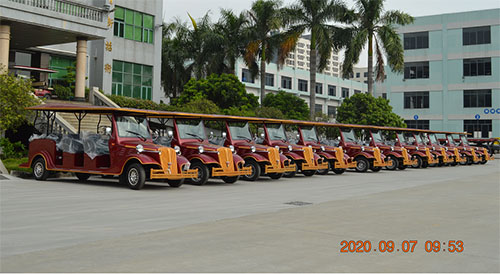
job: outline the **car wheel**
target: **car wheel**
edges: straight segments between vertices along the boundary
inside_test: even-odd
[[[167,182],[169,186],[174,188],[178,188],[183,184],[184,180],[185,179],[181,179],[179,180],[168,180]]]
[[[75,173],[75,176],[80,180],[78,181],[82,181],[83,182],[88,180],[91,175],[92,174],[84,173]]]
[[[36,180],[45,181],[48,177],[50,173],[49,172],[46,168],[45,160],[44,159],[40,157],[41,158],[37,158],[32,164],[32,168],[33,172],[32,173],[34,177]]]
[[[334,168],[332,169],[335,174],[342,174],[347,170],[345,169]]]
[[[290,159],[290,163],[291,165],[294,164],[296,165],[296,167],[295,171],[289,172],[284,173],[283,176],[283,177],[287,178],[291,178],[295,176],[298,170],[298,163],[297,163],[292,159]]]
[[[314,176],[312,175],[316,174],[317,171],[315,170],[303,170],[302,173],[304,175],[307,177]]]
[[[125,170],[120,176],[120,181],[123,183],[127,184],[128,187],[135,190],[139,190],[142,189],[145,183],[146,177],[146,173],[143,166],[141,164],[137,163],[132,163],[128,165],[127,166]]]
[[[202,185],[206,184],[209,178],[209,171],[208,167],[204,164],[200,162],[197,161],[192,164],[190,168],[193,169],[197,169],[198,171],[198,176],[199,177],[190,179],[194,184],[198,185]]]
[[[396,170],[398,166],[399,162],[397,158],[393,155],[389,155],[388,157],[389,159],[387,160],[391,161],[391,165],[386,167],[389,170]]]
[[[269,174],[268,174],[270,178],[275,180],[280,179],[283,175],[283,173],[271,173]]]
[[[361,172],[366,172],[368,170],[370,165],[368,160],[364,157],[358,157],[354,160],[357,162],[356,168],[356,171]]]
[[[255,181],[260,177],[261,171],[260,164],[259,166],[258,162],[251,158],[247,158],[246,160],[245,158],[245,167],[251,167],[251,171],[252,171],[250,175],[244,175],[242,179],[249,181]]]
[[[232,184],[236,182],[239,178],[239,176],[234,176],[232,177],[225,177],[224,176],[223,181],[228,184]]]
[[[383,168],[381,167],[371,167],[370,169],[374,172],[378,172]]]
[[[323,162],[327,162],[328,163],[328,167],[327,169],[319,170],[316,171],[316,174],[321,175],[327,175],[329,172],[331,168],[332,163],[327,159],[323,157]]]
[[[416,163],[411,166],[414,168],[422,168],[423,164],[423,160],[421,156],[417,155],[416,154],[415,158],[417,161]]]

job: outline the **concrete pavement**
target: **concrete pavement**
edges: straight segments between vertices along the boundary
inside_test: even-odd
[[[232,186],[215,181],[204,187],[185,185],[179,189],[151,185],[140,191],[132,191],[111,181],[96,180],[88,183],[78,183],[71,179],[58,179],[46,182],[12,180],[0,182],[0,231],[1,271],[46,272],[249,272],[356,272],[371,271],[424,272],[499,271],[500,161],[494,161],[482,166],[466,166],[360,174],[351,172],[341,175],[320,176],[252,182],[239,182]],[[340,241],[345,240],[370,240],[374,246],[381,240],[392,240],[398,243],[410,239],[418,241],[415,253],[340,253]],[[424,245],[427,240],[463,240],[465,251],[459,254],[425,252]],[[299,207],[288,204],[294,200],[312,204]]]

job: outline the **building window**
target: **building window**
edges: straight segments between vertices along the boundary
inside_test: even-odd
[[[360,73],[358,71],[356,74],[356,78],[360,78]]]
[[[476,58],[474,59],[464,59],[463,62],[463,76],[486,76],[491,75],[491,58]]]
[[[266,86],[270,86],[273,87],[274,85],[274,74],[266,73],[265,78],[265,84]]]
[[[404,79],[414,79],[429,78],[429,63],[428,61],[426,62],[419,62],[405,63],[404,74]]]
[[[472,134],[474,136],[472,137],[481,138],[490,138],[492,134],[491,135],[492,129],[492,120],[464,120],[464,131]]]
[[[359,90],[354,90],[355,95],[356,94],[361,93],[361,91]]]
[[[463,45],[489,44],[491,43],[491,35],[490,26],[481,26],[483,27],[479,27],[465,28],[463,30]]]
[[[406,50],[417,49],[428,48],[429,46],[429,41],[428,32],[419,32],[415,33],[405,33],[404,36],[404,49]]]
[[[321,113],[323,112],[322,107],[322,105],[320,104],[315,104],[315,113]]]
[[[116,36],[124,38],[141,42],[149,43],[153,44],[154,30],[154,17],[150,15],[117,6],[114,13],[114,36]]]
[[[429,125],[429,120],[405,120],[405,124],[406,123],[408,128],[420,129],[424,129],[427,130],[430,128]]]
[[[382,98],[387,99],[387,93],[382,93]]]
[[[300,61],[298,61],[297,64],[299,66],[304,66],[304,62]]]
[[[308,90],[308,82],[305,80],[298,79],[298,90],[301,91],[307,92]]]
[[[254,79],[252,77],[251,72],[247,69],[242,69],[242,76],[241,81],[243,82],[250,83],[254,83]]]
[[[292,89],[292,79],[290,77],[282,76],[281,78],[282,88],[287,89]]]
[[[342,98],[348,98],[349,96],[349,88],[346,88],[342,87]]]
[[[364,76],[365,78],[368,77],[368,72],[364,72]]]
[[[53,86],[57,84],[62,85],[67,85],[66,78],[65,78],[68,73],[68,67],[72,67],[74,62],[76,61],[75,58],[71,57],[57,56],[52,55],[50,58],[49,70],[50,69],[58,71],[57,73],[53,73],[49,74],[49,86]],[[16,64],[17,62],[17,57],[16,59]]]
[[[317,94],[323,94],[323,90],[322,87],[323,89],[323,84],[321,83],[316,83],[315,92]]]
[[[429,92],[405,92],[404,95],[404,108],[407,109],[418,109],[429,108]]]
[[[337,107],[333,106],[328,106],[328,116],[332,118],[335,118],[337,113]]]
[[[145,65],[113,60],[112,73],[112,94],[142,99],[152,100],[152,95],[153,67]]]
[[[464,104],[464,108],[486,107],[491,107],[492,105],[492,97],[491,90],[464,90],[463,96]]]
[[[336,86],[330,85],[328,85],[328,95],[331,96],[336,96]]]
[[[292,66],[296,63],[292,60],[287,60],[287,65],[290,65]]]

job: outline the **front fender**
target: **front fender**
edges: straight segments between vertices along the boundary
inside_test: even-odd
[[[192,154],[187,157],[187,159],[191,162],[194,160],[199,160],[204,164],[219,164],[218,160],[215,158],[206,154]],[[215,155],[213,156],[217,156],[217,154],[213,153],[210,153]]]
[[[258,162],[269,162],[269,159],[257,153],[247,153],[239,155],[240,156],[244,159],[251,158]]]
[[[355,158],[361,156],[362,156],[368,159],[373,159],[374,157],[373,155],[366,152],[361,151],[357,153],[352,157]]]
[[[281,154],[280,155],[280,161],[283,163],[288,160],[290,159],[285,156],[286,155]]]
[[[395,151],[389,151],[391,152],[386,152],[382,154],[385,155],[387,158],[387,156],[391,156],[391,155],[397,158],[403,158],[403,155]]]
[[[181,167],[186,164],[189,163],[189,160],[185,157],[181,155],[177,155],[177,163],[179,167]]]
[[[233,160],[236,167],[239,164],[237,163],[244,162],[244,159],[240,156],[237,154],[233,154]]]
[[[294,160],[304,160],[304,157],[301,155],[294,152],[284,152],[286,153],[282,153],[286,156]]]
[[[412,156],[417,155],[423,158],[426,158],[427,156],[424,152],[418,151],[413,151],[415,152],[409,154]]]
[[[32,156],[28,164],[30,168],[34,159],[39,156],[40,156],[45,159],[46,167],[49,171],[51,169],[55,169],[55,164],[53,160],[53,158],[48,151],[44,150],[39,151],[39,152]]]
[[[331,160],[336,159],[335,152],[319,151],[320,152],[315,152],[319,155],[327,159]]]
[[[125,162],[125,164],[126,164],[133,159],[137,159],[141,164],[146,165],[150,164],[159,165],[160,167],[161,163],[156,160],[150,156],[149,156],[145,154],[137,154],[133,156],[128,158]]]

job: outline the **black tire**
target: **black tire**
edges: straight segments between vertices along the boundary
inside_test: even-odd
[[[381,167],[371,167],[370,169],[374,172],[378,172],[383,168]]]
[[[473,161],[473,160],[472,156],[468,156],[470,157],[467,157],[467,160],[466,165],[472,165]]]
[[[259,166],[258,162],[251,158],[247,158],[246,160],[245,158],[245,167],[251,167],[252,171],[253,172],[249,175],[246,175],[242,176],[243,181],[244,180],[251,181],[256,181],[260,177],[261,171],[260,164]]]
[[[298,170],[298,168],[299,168],[297,163],[292,159],[290,159],[290,164],[296,164],[296,168],[295,171],[289,172],[285,172],[283,175],[283,177],[288,178],[293,178],[296,174]]]
[[[464,157],[466,161],[459,162],[460,165],[466,165],[468,160],[466,159],[468,159],[467,155],[463,154],[461,155],[463,159]]]
[[[370,165],[369,161],[364,157],[362,156],[358,157],[354,160],[357,162],[356,168],[356,171],[361,172],[365,172],[369,169]]]
[[[445,165],[444,160],[444,158],[443,157],[439,157],[439,161],[437,165],[439,167],[441,167]]]
[[[345,169],[334,168],[332,169],[335,174],[342,174],[347,170]]]
[[[424,160],[423,162],[423,160],[421,156],[417,155],[416,154],[415,158],[417,161],[417,163],[412,165],[413,168],[422,168]]]
[[[317,171],[315,170],[303,170],[302,173],[304,175],[307,177],[314,176],[312,175],[316,174]]]
[[[388,157],[389,159],[392,163],[392,165],[391,166],[387,166],[386,169],[391,170],[396,170],[398,168],[399,162],[397,158],[393,155],[389,155]]]
[[[184,179],[179,179],[181,180],[167,180],[168,185],[171,187],[175,188],[179,188],[184,183]]]
[[[224,177],[223,180],[226,184],[232,184],[236,182],[239,178],[239,176],[235,176],[231,177]]]
[[[35,179],[41,181],[45,181],[48,177],[50,173],[46,168],[46,164],[44,159],[40,157],[41,158],[37,158],[32,164],[32,168],[33,172],[32,173]]]
[[[280,179],[283,175],[283,173],[271,173],[269,174],[268,174],[270,178],[275,180]]]
[[[146,177],[146,173],[143,166],[141,164],[137,163],[130,163],[132,164],[128,164],[124,171],[120,176],[120,182],[125,184],[130,188],[134,190],[138,190],[142,189],[145,183]]]
[[[79,180],[80,181],[85,182],[83,181],[87,181],[90,178],[91,174],[85,173],[75,173],[75,175]]]
[[[422,164],[421,168],[425,168],[429,167],[428,161],[427,160],[423,160],[422,163]]]
[[[193,169],[198,169],[198,177],[193,179],[190,179],[190,181],[197,185],[205,185],[207,182],[210,176],[208,167],[204,164],[200,162],[197,161],[193,163],[190,168]]]
[[[332,164],[332,162],[327,159],[323,157],[323,162],[327,162],[328,163],[328,167],[327,169],[319,170],[316,171],[316,174],[321,175],[327,175],[329,172],[331,168]]]
[[[102,178],[107,179],[113,179],[114,177],[114,175],[101,175]]]
[[[483,155],[481,160],[480,163],[482,165],[486,164],[487,162],[486,157],[487,156]]]

